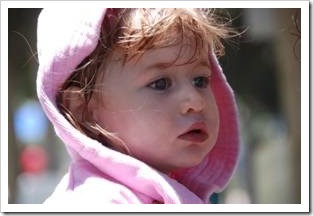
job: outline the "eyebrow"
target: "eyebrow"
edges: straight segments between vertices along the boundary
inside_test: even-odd
[[[200,61],[198,65],[202,66],[207,67],[210,69],[211,69],[211,65],[210,65],[209,61],[201,60],[203,61]]]
[[[175,65],[175,61],[174,63],[170,62],[158,62],[148,66],[147,69],[147,70],[156,69],[163,69],[171,67],[171,66],[183,66],[186,64],[176,65]],[[210,63],[207,61],[203,60],[201,61],[196,65],[194,66],[197,67],[202,66],[211,69]]]
[[[147,70],[156,69],[164,69],[174,65],[174,63],[166,62],[158,62],[156,63],[155,63],[151,65],[150,64],[147,68]]]

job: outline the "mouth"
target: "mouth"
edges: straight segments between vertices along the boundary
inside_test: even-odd
[[[208,135],[205,123],[200,122],[194,124],[184,133],[178,136],[179,139],[196,143],[201,143],[208,139],[209,136]]]

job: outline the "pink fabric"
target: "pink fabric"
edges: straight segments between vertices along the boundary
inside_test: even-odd
[[[209,196],[214,192],[218,192],[224,189],[233,174],[237,163],[239,151],[239,136],[237,111],[233,93],[225,78],[214,54],[209,52],[209,57],[212,64],[213,75],[212,80],[212,87],[218,106],[220,117],[220,129],[216,145],[203,161],[198,166],[188,169],[179,171],[168,176],[153,169],[146,164],[136,159],[105,147],[98,142],[82,134],[71,125],[61,114],[56,107],[55,96],[58,89],[74,70],[81,61],[93,51],[97,44],[101,25],[106,9],[98,8],[72,8],[71,10],[58,8],[58,9],[43,10],[38,21],[38,47],[39,66],[37,80],[37,94],[44,110],[54,127],[57,134],[65,144],[72,159],[69,171],[46,203],[62,204],[69,203],[77,204],[82,203],[102,204],[107,203],[151,203],[155,201],[163,203],[208,203]],[[101,198],[93,194],[100,194]]]

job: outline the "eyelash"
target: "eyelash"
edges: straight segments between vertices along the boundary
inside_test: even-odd
[[[169,78],[161,78],[159,79],[154,81],[149,84],[148,83],[148,87],[158,91],[164,91],[168,89],[172,86],[172,80]],[[207,88],[211,79],[211,77],[209,76],[198,76],[200,77],[195,77],[192,82],[194,86],[200,89],[202,89]],[[198,83],[201,82],[203,83]]]

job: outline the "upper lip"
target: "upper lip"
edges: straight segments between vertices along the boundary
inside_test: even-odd
[[[194,131],[200,131],[200,132],[208,134],[207,130],[207,126],[205,122],[203,121],[197,121],[199,122],[195,122],[189,127],[188,128],[188,129],[183,132],[180,136],[191,132]]]

